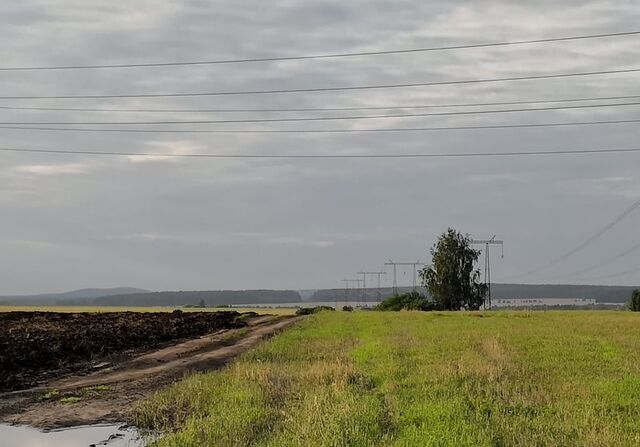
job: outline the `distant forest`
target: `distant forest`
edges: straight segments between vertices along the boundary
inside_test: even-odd
[[[628,302],[635,287],[619,286],[573,285],[539,285],[517,284],[491,284],[492,299],[533,299],[556,298],[590,298],[602,303],[621,303]],[[343,289],[323,289],[315,292],[309,300],[314,301],[363,301],[361,289],[351,289],[347,291]],[[375,301],[378,297],[378,289],[366,289],[366,301]],[[393,288],[381,288],[380,293],[381,297],[385,298],[393,295]],[[412,287],[399,287],[399,293],[411,291]],[[427,289],[418,286],[418,292],[428,295]]]
[[[242,291],[172,291],[128,294],[102,297],[93,300],[93,305],[112,306],[175,306],[194,305],[203,301],[207,306],[226,305],[249,304],[288,303],[296,303],[301,302],[301,296],[297,291],[285,290],[244,290]]]
[[[66,293],[25,296],[10,296],[0,297],[0,304],[15,305],[88,305],[111,306],[179,306],[196,305],[203,301],[208,306],[249,304],[260,305],[291,303],[348,301],[357,302],[366,301],[371,302],[391,296],[394,291],[390,288],[382,288],[378,297],[378,289],[368,287],[365,299],[361,289],[322,289],[314,291],[304,291],[304,299],[300,292],[292,290],[269,290],[175,291],[153,292],[129,288],[115,288],[113,289],[85,289]],[[624,303],[629,301],[634,287],[616,286],[564,285],[492,284],[492,299],[592,298],[601,303]],[[412,287],[400,287],[399,292],[411,291]],[[421,293],[428,294],[424,288],[419,287]]]

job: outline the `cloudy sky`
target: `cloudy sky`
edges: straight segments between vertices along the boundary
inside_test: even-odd
[[[378,270],[386,260],[429,260],[428,248],[449,225],[480,239],[495,235],[505,241],[505,257],[493,251],[493,280],[544,283],[640,284],[640,242],[638,209],[579,252],[547,268],[542,268],[590,238],[640,199],[640,153],[476,158],[378,159],[182,159],[147,156],[100,156],[1,152],[0,157],[0,294],[32,293],[88,287],[133,286],[159,290],[335,287],[361,269]],[[634,1],[367,1],[132,1],[29,0],[0,3],[0,50],[2,67],[146,63],[286,56],[400,49],[634,31],[640,22],[640,5]],[[640,68],[639,35],[578,41],[367,57],[176,67],[87,70],[0,71],[0,96],[95,95],[286,89],[442,81]],[[139,153],[342,154],[447,153],[638,147],[638,123],[583,126],[406,132],[302,133],[141,133],[0,129],[1,147]],[[240,109],[373,107],[548,100],[640,95],[639,73],[538,80],[353,91],[198,97],[97,99],[0,99],[2,107],[154,109]],[[79,125],[66,127],[203,130],[374,129],[389,127],[438,127],[640,119],[640,106],[628,106],[511,113],[344,121],[157,125]],[[209,113],[0,110],[0,122],[93,122],[210,120],[415,113],[512,108],[506,105],[388,111],[230,112]],[[629,99],[571,103],[575,105],[635,102]],[[410,282],[410,272],[401,272],[401,282]]]

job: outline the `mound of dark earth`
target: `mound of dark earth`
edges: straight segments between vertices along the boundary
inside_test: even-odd
[[[0,312],[0,391],[17,390],[35,386],[47,380],[67,373],[88,371],[115,358],[121,358],[177,340],[197,337],[223,329],[239,328],[247,324],[240,319],[241,314],[237,312],[187,312],[175,311],[171,313],[156,312],[152,313],[123,312],[93,313],[17,312]]]

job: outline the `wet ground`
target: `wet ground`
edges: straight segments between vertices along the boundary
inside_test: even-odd
[[[119,424],[85,426],[62,430],[42,431],[26,426],[16,426],[0,424],[0,438],[2,447],[97,447],[101,446],[108,447],[144,447],[144,440],[135,429]]]
[[[242,327],[218,330],[202,336],[174,342],[159,348],[146,351],[119,361],[112,360],[100,368],[71,375],[67,374],[50,380],[37,387],[24,390],[0,393],[0,422],[50,429],[125,421],[132,421],[131,412],[137,402],[146,398],[158,390],[192,373],[210,371],[218,368],[255,346],[262,340],[300,321],[304,317],[262,315],[258,316],[243,314],[241,319]],[[0,447],[7,447],[4,443],[0,433]]]

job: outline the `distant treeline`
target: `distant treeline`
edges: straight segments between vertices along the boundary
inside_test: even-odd
[[[579,298],[594,299],[598,302],[603,303],[621,303],[628,302],[635,287],[619,286],[577,285],[538,285],[516,284],[494,284],[492,287],[492,299],[516,299],[539,298]]]
[[[628,302],[635,287],[619,286],[575,285],[556,285],[502,284],[491,284],[492,299],[532,299],[555,298],[579,298],[594,299],[600,303],[621,303]],[[347,301],[375,301],[379,298],[377,289],[367,289],[364,299],[362,289],[322,289],[315,292],[310,300],[316,302]],[[393,296],[393,288],[380,288],[380,295],[382,299]],[[411,291],[412,287],[400,287],[398,292],[403,293]],[[422,287],[418,287],[419,292],[428,296],[426,289]]]
[[[127,294],[101,297],[93,300],[93,305],[110,306],[179,306],[199,304],[203,300],[206,306],[248,304],[291,303],[301,302],[301,296],[297,291],[285,290],[244,290],[242,291],[171,291]]]
[[[206,306],[249,304],[264,304],[299,303],[303,302],[302,296],[298,291],[288,290],[264,290],[180,291],[150,292],[139,289],[122,288],[112,289],[85,289],[66,293],[25,296],[0,296],[0,304],[13,305],[92,305],[115,306],[176,306],[197,305],[203,300]],[[627,303],[635,287],[615,286],[499,284],[492,284],[492,299],[533,299],[556,298],[578,298],[593,299],[600,303]],[[381,288],[379,296],[376,288],[367,288],[364,299],[362,289],[322,289],[314,291],[304,291],[304,302],[325,302],[346,301],[357,303],[364,301],[371,302],[378,301],[393,295],[393,288]],[[400,287],[399,293],[410,292],[412,287]],[[418,291],[428,296],[427,291],[419,286]]]

